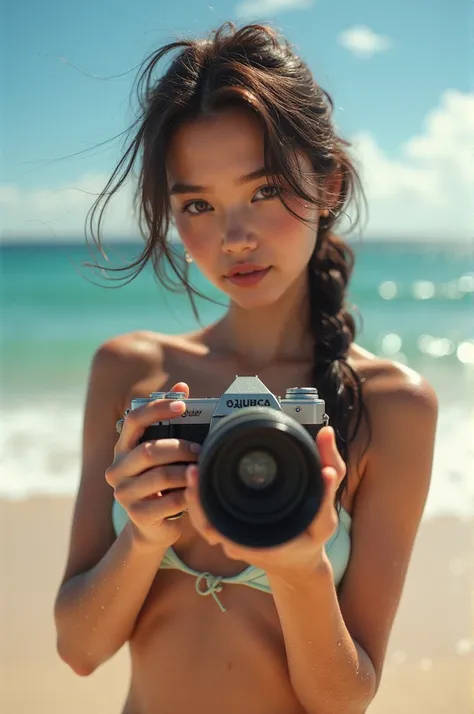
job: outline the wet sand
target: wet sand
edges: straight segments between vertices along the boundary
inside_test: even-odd
[[[56,652],[53,613],[53,602],[65,565],[73,500],[64,498],[37,498],[21,502],[0,501],[2,588],[0,615],[0,710],[6,714],[85,714],[120,714],[129,680],[128,653],[126,647],[88,678],[78,677],[60,660]],[[474,523],[446,517],[422,523],[415,547],[401,604],[391,636],[382,682],[376,698],[369,710],[371,714],[474,714]]]

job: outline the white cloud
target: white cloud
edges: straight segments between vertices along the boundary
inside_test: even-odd
[[[446,90],[441,97],[440,104],[426,116],[422,133],[409,139],[401,146],[398,159],[388,157],[370,134],[363,132],[351,137],[360,168],[369,208],[368,233],[377,237],[390,236],[432,240],[453,239],[474,241],[474,163],[472,159],[472,141],[474,134],[474,95],[454,90]]]
[[[368,200],[369,219],[364,234],[367,238],[392,238],[431,240],[455,239],[467,241],[474,240],[474,163],[472,159],[472,138],[474,134],[474,95],[448,89],[441,97],[439,105],[427,114],[421,132],[407,140],[400,148],[396,157],[390,157],[370,133],[362,132],[350,137]],[[109,176],[96,174],[84,174],[72,185],[32,190],[22,190],[12,186],[0,186],[0,208],[4,218],[4,235],[39,240],[51,240],[82,237],[86,214],[95,197],[85,192],[97,194],[105,185]],[[106,214],[104,228],[106,241],[137,236],[136,222],[132,214],[131,186],[127,185],[113,200]]]
[[[382,35],[378,35],[365,25],[358,25],[350,28],[340,33],[337,38],[340,45],[362,58],[369,58],[377,53],[386,51],[393,45],[389,37]]]
[[[53,241],[68,238],[83,238],[87,213],[100,192],[104,189],[109,177],[104,174],[95,174],[87,173],[67,185],[47,188],[29,190],[0,184],[0,205],[3,216],[2,234],[6,237],[39,241]],[[128,183],[111,201],[105,215],[104,231],[107,239],[126,238],[137,235],[137,222],[134,218],[132,210],[132,191]]]
[[[274,15],[280,13],[298,9],[305,9],[313,6],[313,0],[244,0],[236,6],[234,13],[236,17],[241,18],[258,17]]]

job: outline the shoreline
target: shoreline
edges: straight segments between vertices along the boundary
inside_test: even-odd
[[[0,515],[4,537],[1,542],[1,558],[6,574],[2,608],[3,636],[0,640],[0,700],[9,714],[23,714],[28,711],[52,714],[82,714],[85,708],[104,714],[118,714],[123,704],[129,680],[128,652],[126,646],[91,676],[84,678],[74,674],[59,658],[56,651],[53,611],[54,598],[65,568],[74,498],[41,496],[13,502],[0,498]],[[380,688],[369,714],[471,714],[474,691],[471,683],[474,679],[474,516],[469,520],[447,516],[439,516],[421,522],[402,597],[390,639]]]

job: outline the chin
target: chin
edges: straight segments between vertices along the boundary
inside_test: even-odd
[[[284,298],[285,291],[280,288],[276,289],[265,289],[261,288],[228,290],[225,291],[234,304],[245,310],[251,310],[267,308],[275,305]]]

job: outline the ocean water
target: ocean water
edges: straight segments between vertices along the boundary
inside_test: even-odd
[[[103,341],[115,335],[138,329],[177,333],[194,328],[197,324],[185,295],[168,293],[157,283],[148,267],[131,283],[117,289],[81,264],[91,258],[84,244],[0,246],[1,293],[1,372],[0,498],[20,499],[39,494],[59,495],[74,494],[79,483],[82,416],[88,370],[93,353]],[[474,516],[474,283],[474,252],[471,246],[449,245],[424,246],[402,243],[355,242],[356,264],[349,297],[357,307],[356,316],[361,328],[356,342],[375,353],[398,360],[421,372],[436,387],[440,408],[432,482],[424,518],[448,513],[468,518]],[[201,324],[215,320],[225,309],[225,299],[191,267],[193,284],[221,304],[198,300]],[[109,254],[113,267],[139,255],[139,243],[114,245]]]

